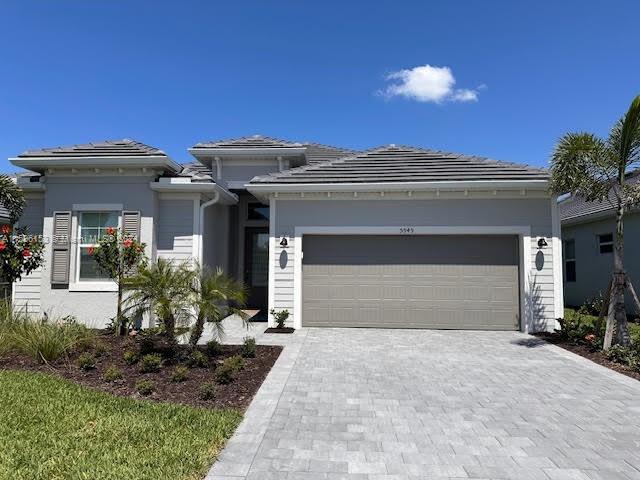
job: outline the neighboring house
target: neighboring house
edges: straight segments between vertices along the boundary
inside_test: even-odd
[[[547,192],[548,173],[544,170],[481,158],[394,145],[358,152],[311,143],[298,143],[258,136],[198,144],[188,150],[197,161],[180,166],[160,150],[128,140],[28,151],[10,161],[37,174],[19,178],[29,200],[22,223],[56,241],[47,245],[45,266],[15,286],[14,302],[33,311],[72,316],[99,327],[115,315],[114,285],[96,269],[88,250],[95,238],[109,226],[119,225],[145,242],[149,258],[194,259],[241,279],[249,286],[249,308],[290,310],[292,326],[392,327],[515,330],[531,331],[552,329],[563,310],[560,231],[556,200]]]
[[[582,197],[569,197],[559,202],[559,208],[562,226],[562,237],[564,245],[564,266],[563,270],[565,303],[572,307],[579,307],[588,300],[597,297],[600,293],[605,294],[613,269],[613,250],[616,228],[614,206],[608,199],[602,202],[586,202]],[[625,252],[624,265],[634,284],[636,291],[640,293],[640,257],[634,248],[640,243],[640,210],[634,209],[624,215],[624,234]],[[632,183],[640,183],[640,171],[634,171],[628,175],[627,182]],[[626,296],[627,311],[631,313],[636,311],[629,295]],[[613,191],[609,195],[613,201]]]

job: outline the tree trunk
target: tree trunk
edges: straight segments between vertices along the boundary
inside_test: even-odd
[[[189,340],[189,344],[191,348],[195,348],[203,333],[204,327],[204,322],[205,320],[203,315],[197,314],[196,321],[192,329]]]
[[[616,343],[627,347],[630,343],[624,296],[626,286],[626,282],[624,266],[624,244],[623,223],[624,207],[620,201],[616,209],[616,240],[614,243],[614,257],[613,280],[611,302],[609,310],[609,319],[614,320],[616,329]]]
[[[169,342],[174,343],[176,342],[175,335],[175,318],[173,314],[169,314],[164,320],[165,333]]]
[[[631,278],[627,274],[626,279],[627,283],[626,285],[629,290],[630,294],[631,293],[634,304],[636,310],[636,314],[640,317],[640,300],[633,286]]]
[[[116,321],[119,330],[119,334],[124,336],[127,332],[126,323],[123,318],[122,313],[122,295],[123,297],[122,279],[119,278],[118,281],[117,304],[117,310]]]

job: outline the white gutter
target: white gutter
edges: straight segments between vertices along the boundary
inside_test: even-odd
[[[204,210],[208,207],[217,203],[220,198],[220,194],[219,191],[216,191],[212,199],[200,205],[199,216],[199,222],[200,238],[198,248],[198,261],[200,266],[203,266],[203,243],[204,234]]]
[[[286,183],[248,183],[244,187],[251,192],[327,192],[380,191],[418,191],[442,189],[467,189],[498,190],[511,188],[545,190],[548,186],[548,180],[497,180],[493,181],[439,181],[417,182],[339,183],[302,183],[296,184]]]

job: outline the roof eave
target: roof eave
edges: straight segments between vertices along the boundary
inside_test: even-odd
[[[163,193],[202,193],[207,194],[218,193],[221,199],[221,203],[226,204],[234,204],[238,202],[238,196],[216,183],[170,183],[150,182],[150,188],[155,191]]]
[[[149,155],[151,156],[113,157],[104,156],[92,157],[59,157],[55,156],[47,157],[17,157],[9,158],[9,161],[16,166],[40,173],[50,168],[70,168],[87,167],[91,168],[104,167],[128,167],[130,168],[141,167],[153,168],[158,167],[176,173],[180,172],[182,167],[167,156],[163,156]]]
[[[249,191],[264,192],[337,192],[344,191],[348,192],[363,191],[413,191],[447,189],[473,189],[489,190],[516,189],[544,190],[548,189],[548,180],[489,180],[485,181],[450,181],[416,182],[345,183],[249,183],[245,186]]]
[[[209,157],[229,157],[240,156],[244,157],[249,156],[278,156],[287,157],[304,155],[307,149],[304,145],[300,147],[239,147],[235,148],[221,147],[193,147],[188,149],[189,153],[196,157],[200,156]]]

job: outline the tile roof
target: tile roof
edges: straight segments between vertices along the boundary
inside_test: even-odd
[[[559,214],[561,221],[574,221],[591,215],[610,211],[613,215],[615,195],[611,189],[607,198],[603,201],[586,201],[584,197],[576,196],[572,196],[558,203]],[[628,174],[627,182],[631,184],[636,184],[640,183],[640,169]]]
[[[28,150],[17,156],[20,158],[62,157],[92,158],[99,157],[139,157],[160,156],[167,157],[166,153],[159,149],[130,139],[124,139],[120,140],[110,140],[70,146],[64,147],[56,147],[33,150]]]
[[[293,184],[300,183],[354,183],[455,181],[528,180],[548,180],[549,175],[547,170],[535,168],[520,164],[497,161],[485,158],[404,146],[389,145],[329,161],[312,164],[268,175],[255,177],[251,184],[279,183]]]
[[[197,143],[193,148],[290,148],[298,148],[302,146],[302,144],[285,140],[259,135],[254,135],[252,136],[248,136],[236,138]]]
[[[305,154],[308,164],[312,164],[332,161],[344,157],[353,155],[357,153],[357,151],[309,142],[306,142],[302,144],[306,147],[306,152]]]

